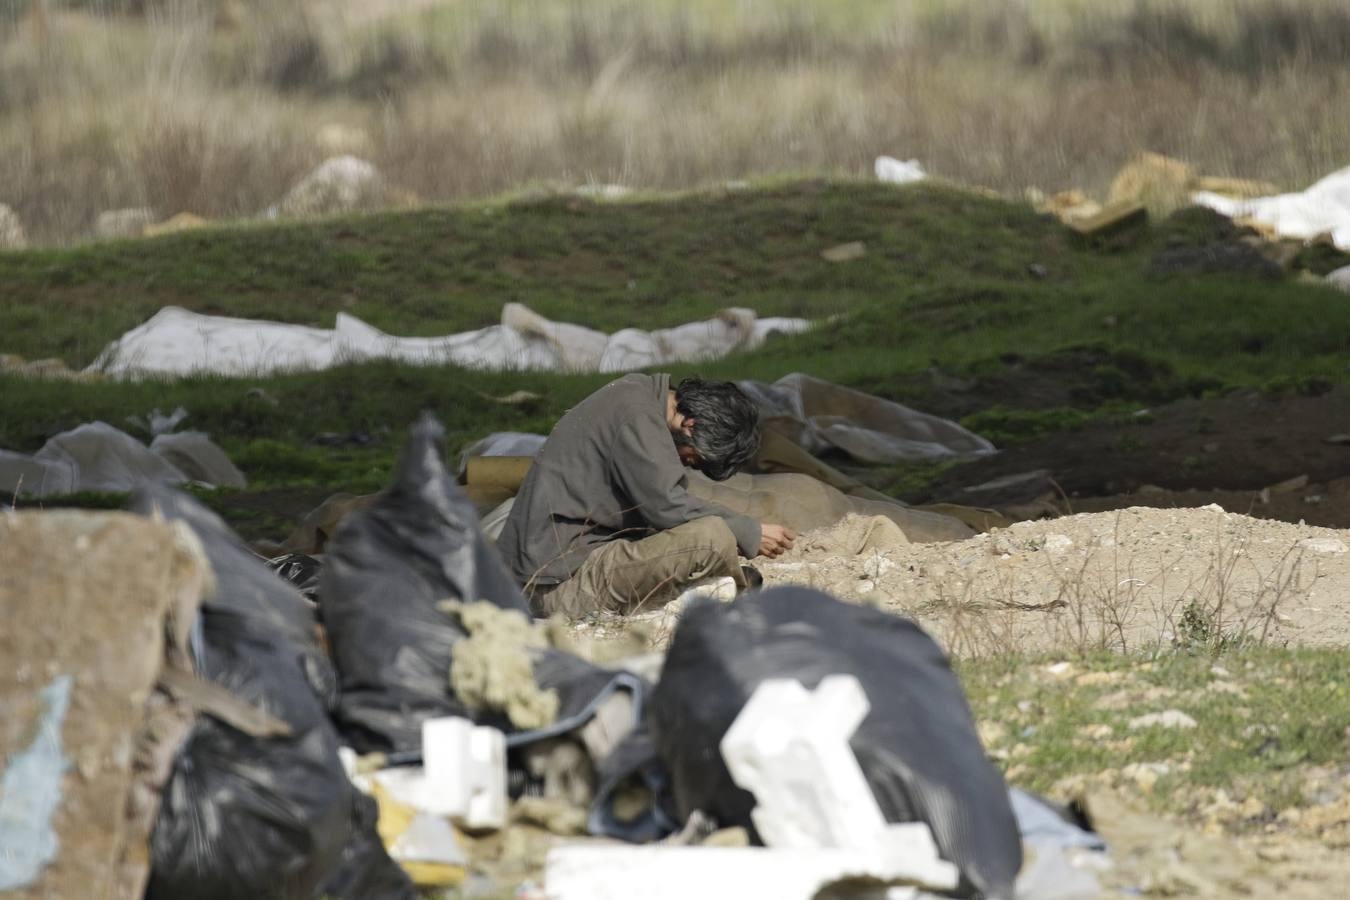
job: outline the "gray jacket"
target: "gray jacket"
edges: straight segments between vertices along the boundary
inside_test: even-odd
[[[550,434],[521,488],[496,545],[518,581],[528,587],[551,587],[571,577],[589,553],[602,543],[616,539],[635,539],[703,517],[716,516],[725,519],[745,557],[757,555],[761,536],[759,522],[688,494],[684,471],[666,419],[670,375],[629,374],[607,385],[564,414]]]

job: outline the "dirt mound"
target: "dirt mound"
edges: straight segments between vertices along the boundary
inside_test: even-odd
[[[1246,640],[1332,645],[1350,645],[1350,532],[1258,519],[1209,506],[1197,509],[1134,508],[1024,523],[964,541],[939,544],[876,544],[845,553],[856,521],[802,536],[791,556],[761,564],[767,585],[803,583],[917,618],[955,654],[983,654],[1021,650],[1142,650],[1162,644],[1210,644]]]

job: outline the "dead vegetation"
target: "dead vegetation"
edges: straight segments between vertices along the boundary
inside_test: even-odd
[[[877,154],[916,157],[936,173],[1009,192],[1079,186],[1102,195],[1115,169],[1141,149],[1153,149],[1186,159],[1208,174],[1259,177],[1292,189],[1344,163],[1350,96],[1343,61],[1350,46],[1350,15],[1340,3],[1279,0],[1061,4],[892,3],[858,0],[837,4],[639,4],[618,0],[578,5],[469,2],[389,5],[316,0],[285,6],[228,0],[183,3],[54,0],[9,4],[0,14],[0,200],[15,209],[33,241],[62,242],[88,235],[100,211],[148,205],[164,217],[185,211],[213,218],[259,215],[307,171],[327,156],[350,153],[372,160],[393,183],[430,202],[535,186],[570,187],[591,182],[672,188],[786,171],[867,174]]]

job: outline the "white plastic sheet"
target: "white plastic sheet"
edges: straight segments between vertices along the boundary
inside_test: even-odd
[[[814,455],[837,448],[861,462],[879,464],[949,458],[974,458],[997,452],[989,441],[946,419],[913,410],[903,405],[795,372],[771,384],[743,380],[739,386],[758,404],[768,424]]]
[[[1271,227],[1279,236],[1297,239],[1310,239],[1325,233],[1330,234],[1333,242],[1339,249],[1350,250],[1350,166],[1324,177],[1304,191],[1246,200],[1235,199],[1208,192],[1195,192],[1190,199],[1194,204],[1207,207],[1231,218],[1247,217],[1259,224]]]
[[[920,163],[914,159],[902,161],[889,156],[880,156],[875,160],[874,169],[876,177],[881,181],[898,184],[912,183],[926,179],[927,175]]]
[[[29,455],[0,450],[0,490],[27,498],[39,498],[82,491],[124,492],[146,482],[181,484],[191,480],[207,481],[212,484],[244,487],[244,476],[229,461],[225,454],[203,434],[196,432],[158,436],[150,449],[133,437],[103,422],[92,422],[54,436],[35,454]],[[187,471],[182,470],[170,460],[183,463]]]
[[[274,322],[203,315],[169,306],[107,346],[88,369],[116,377],[177,376],[201,373],[240,376],[323,369],[344,363],[387,358],[414,364],[448,364],[481,369],[621,372],[655,365],[717,358],[733,351],[756,348],[772,333],[796,333],[811,327],[808,319],[758,318],[751,309],[726,309],[710,320],[654,331],[625,329],[612,336],[574,324],[554,322],[515,302],[503,306],[501,324],[465,333],[436,337],[400,337],[384,333],[352,316],[339,312],[333,330]]]

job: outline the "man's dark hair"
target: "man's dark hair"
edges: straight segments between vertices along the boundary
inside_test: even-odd
[[[699,469],[714,480],[724,480],[743,468],[759,449],[759,411],[753,402],[733,383],[704,381],[698,378],[685,378],[675,389],[677,410],[684,416],[695,420],[692,435],[686,442],[697,450],[700,457]]]

